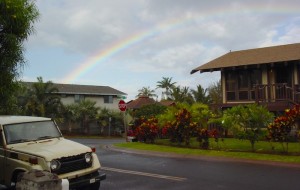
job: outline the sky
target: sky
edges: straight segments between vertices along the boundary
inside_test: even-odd
[[[191,70],[231,51],[241,50],[300,42],[300,0],[294,0],[189,0],[42,0],[35,0],[40,16],[33,26],[35,31],[24,44],[26,65],[22,71],[21,80],[35,82],[40,75],[44,81],[51,81],[55,83],[109,86],[127,94],[127,101],[135,99],[140,89],[149,87],[160,97],[162,90],[157,88],[157,82],[162,81],[162,77],[168,77],[179,86],[195,89],[198,84],[206,88],[220,80],[220,72],[190,74]]]

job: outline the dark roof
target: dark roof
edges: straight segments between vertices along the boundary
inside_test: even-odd
[[[150,98],[146,96],[142,96],[138,97],[138,98],[127,103],[127,108],[130,109],[137,109],[143,106],[158,103],[152,98]]]
[[[262,64],[281,62],[289,61],[300,60],[300,43],[294,43],[296,44],[291,44],[276,46],[260,48],[252,49],[237,51],[230,52],[211,61],[192,70],[191,73],[192,74],[198,71],[203,72],[208,72],[221,70],[223,68],[241,66],[255,65]]]
[[[160,103],[161,105],[166,106],[172,106],[176,104],[174,101],[170,100],[161,100]]]
[[[63,84],[53,83],[53,86],[57,88],[59,92],[56,93],[61,94],[72,94],[91,95],[128,95],[125,93],[115,89],[108,86],[101,86],[85,85],[67,84]],[[31,85],[35,82],[24,82],[30,85]]]

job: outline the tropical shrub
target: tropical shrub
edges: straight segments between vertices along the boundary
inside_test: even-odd
[[[190,145],[190,137],[198,137],[202,142],[203,137],[203,133],[201,133],[201,129],[207,130],[207,123],[212,114],[209,109],[207,105],[200,103],[196,103],[191,106],[187,104],[178,104],[175,106],[167,109],[165,113],[159,116],[159,125],[162,126],[162,136],[170,138],[171,142],[180,144],[184,142],[187,146]]]
[[[197,125],[196,123],[191,121],[191,113],[187,111],[188,110],[184,108],[179,110],[179,111],[175,113],[175,120],[167,122],[162,129],[162,134],[169,137],[171,142],[176,142],[179,144],[185,142],[186,146],[190,144],[190,138],[194,135],[196,131]]]
[[[209,131],[205,128],[197,128],[197,140],[199,143],[200,148],[204,149],[208,149],[209,147]]]
[[[276,142],[281,142],[282,146],[284,152],[288,152],[288,143],[291,139],[291,134],[292,128],[295,124],[300,118],[300,105],[296,105],[291,109],[289,109],[285,111],[284,115],[276,117],[273,123],[269,124],[268,129],[268,138]],[[284,145],[285,142],[285,147]]]
[[[149,118],[154,117],[158,115],[163,113],[166,109],[166,106],[164,106],[160,104],[149,104],[151,105],[146,105],[136,110],[130,112],[132,113],[130,113],[133,117],[138,118],[142,118],[140,117]]]
[[[175,113],[176,120],[173,124],[173,129],[175,129],[175,134],[174,132],[172,133],[176,135],[176,141],[180,143],[185,142],[186,146],[190,145],[190,139],[195,133],[196,127],[197,129],[197,124],[191,120],[191,113],[186,109],[182,109]]]
[[[230,128],[235,136],[240,139],[244,139],[249,140],[253,152],[255,150],[254,148],[255,142],[256,142],[262,137],[264,133],[263,133],[262,129],[267,127],[272,120],[273,122],[273,114],[266,109],[265,107],[254,104],[248,104],[250,105],[243,106],[241,105],[233,107],[232,108],[225,111],[224,110],[223,119],[223,123],[226,127]]]
[[[135,128],[134,133],[138,140],[142,142],[147,142],[154,143],[155,138],[158,136],[158,131],[159,131],[157,118],[153,117],[148,119],[141,118],[141,124]]]

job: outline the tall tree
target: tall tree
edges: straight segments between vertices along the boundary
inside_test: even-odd
[[[208,95],[210,99],[213,104],[221,104],[222,102],[222,94],[221,81],[219,80],[218,82],[211,84],[208,88]]]
[[[97,114],[99,110],[99,107],[96,107],[96,102],[88,100],[84,100],[78,103],[76,111],[79,112],[76,114],[80,117],[78,118],[81,122],[82,126],[84,130],[84,133],[88,134],[89,132],[89,122],[92,120],[97,119]]]
[[[77,104],[67,104],[69,105],[65,105],[63,110],[63,116],[68,126],[68,130],[71,134],[72,130],[73,123],[77,121],[79,117],[80,112],[79,114],[76,110],[77,110]]]
[[[111,129],[109,128],[108,129],[109,134],[113,134],[115,133],[121,135],[122,131],[122,127],[124,123],[123,119],[123,113],[119,112],[121,111],[116,111],[103,107],[105,108],[100,108],[100,110],[98,114],[97,115],[97,120],[100,127],[100,134],[103,134],[105,128],[111,127]]]
[[[172,98],[170,96],[170,92],[171,88],[175,87],[176,82],[172,82],[172,76],[171,78],[167,77],[163,77],[162,80],[157,82],[157,88],[165,89],[164,93],[163,91],[162,93],[162,97],[160,98],[164,99],[168,99]]]
[[[56,92],[58,92],[58,88],[54,87],[52,82],[51,81],[45,82],[43,81],[42,77],[38,77],[36,83],[33,83],[29,90],[28,97],[28,101],[26,105],[27,110],[28,114],[33,115],[40,116],[55,117],[61,112],[62,104],[58,95],[56,95]]]
[[[150,98],[157,97],[157,95],[156,95],[154,90],[153,90],[149,87],[141,87],[143,88],[138,90],[138,94],[137,97],[144,96],[146,96]]]
[[[23,43],[33,31],[33,24],[37,19],[39,14],[34,3],[30,0],[1,0],[0,3],[0,114],[11,114],[9,108],[15,103],[15,99],[12,98],[14,93],[18,87],[17,80],[20,74],[21,70],[25,63],[23,52],[24,50]]]
[[[207,95],[207,89],[204,89],[201,85],[197,85],[197,89],[196,90],[192,89],[191,88],[191,93],[195,101],[196,102],[206,104],[210,103],[209,102],[209,97]]]
[[[171,99],[177,102],[186,103],[192,104],[193,102],[193,98],[190,92],[189,91],[189,87],[183,86],[185,87],[176,86],[178,87],[173,87],[171,90],[170,96],[171,94]]]

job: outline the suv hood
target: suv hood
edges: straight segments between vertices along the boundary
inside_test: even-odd
[[[73,141],[62,138],[55,138],[53,139],[49,139],[38,141],[16,144],[6,147],[9,149],[25,153],[34,155],[45,158],[48,162],[54,159],[58,159],[62,157],[66,157],[70,156],[77,155],[88,152],[91,152],[91,148]]]

